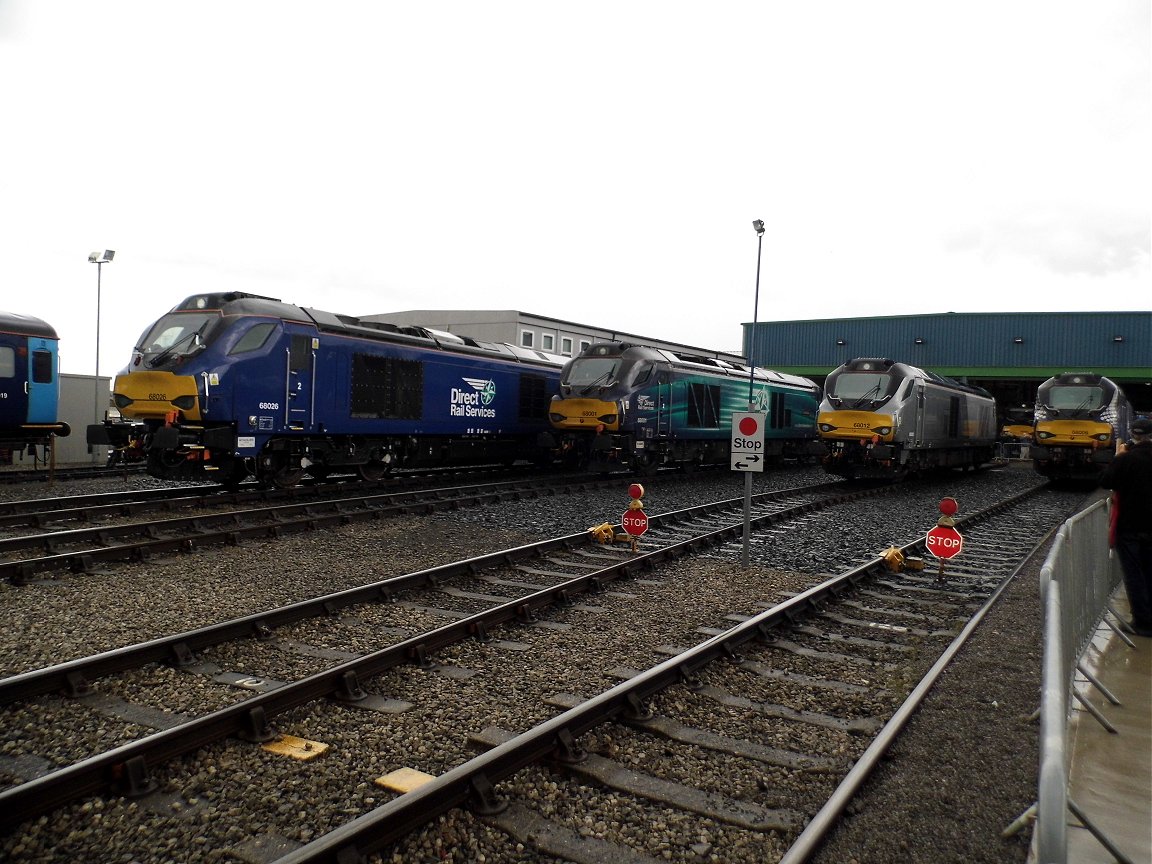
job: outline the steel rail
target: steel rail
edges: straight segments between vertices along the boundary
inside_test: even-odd
[[[590,730],[621,715],[641,724],[646,713],[643,702],[662,690],[693,679],[700,668],[722,659],[739,659],[738,647],[750,641],[770,639],[777,628],[789,625],[802,615],[816,613],[826,601],[836,598],[864,580],[888,571],[885,556],[880,557],[833,577],[564,712],[371,811],[276,860],[276,864],[341,864],[358,861],[416,830],[452,808],[471,804],[481,814],[498,812],[502,808],[494,793],[494,785],[532,764],[551,758],[561,761],[579,761],[581,755],[576,740]],[[977,524],[1040,492],[1039,486],[964,518],[965,525]],[[899,547],[906,556],[924,549],[923,539]]]
[[[231,640],[248,637],[268,639],[276,628],[310,618],[328,616],[355,604],[385,601],[400,591],[431,586],[456,576],[500,565],[541,557],[557,549],[572,549],[593,543],[592,534],[585,532],[546,540],[413,572],[206,626],[0,679],[0,706],[54,692],[63,692],[76,696],[89,692],[91,679],[137,668],[152,662],[170,663],[179,666],[193,665],[195,652]],[[701,515],[731,509],[738,499],[700,505],[650,517],[650,524],[657,528],[681,523]],[[797,489],[763,493],[757,498],[762,501],[810,491],[810,486]],[[837,487],[843,484],[822,484],[819,488]]]
[[[1030,547],[1009,573],[1004,576],[981,607],[976,611],[861,755],[822,807],[812,818],[780,860],[779,864],[803,864],[817,851],[835,826],[836,822],[896,740],[912,715],[919,707],[931,689],[1008,587],[1028,562],[1061,526],[1055,525]],[[1004,510],[1005,506],[997,505],[996,512]]]
[[[0,555],[31,549],[43,549],[49,553],[40,557],[0,561],[0,576],[20,585],[37,573],[55,570],[88,571],[95,562],[133,560],[161,552],[184,551],[212,543],[236,543],[245,538],[277,537],[328,525],[414,513],[426,513],[489,502],[553,496],[566,491],[555,486],[541,486],[530,481],[501,481],[470,486],[382,493],[288,503],[269,507],[181,517],[115,526],[94,527],[0,539]],[[60,553],[60,547],[94,543],[101,545]],[[583,480],[570,483],[565,489],[586,489],[591,481]]]
[[[511,622],[535,620],[535,612],[553,605],[569,605],[574,595],[599,592],[607,582],[630,576],[708,545],[714,545],[738,538],[744,527],[738,522],[577,577],[346,662],[182,724],[141,738],[0,792],[0,830],[9,828],[82,797],[111,789],[132,796],[151,790],[150,767],[179,757],[228,736],[263,742],[275,737],[269,719],[328,695],[355,704],[364,694],[359,682],[410,662],[425,664],[433,652],[469,638],[486,639],[488,628]],[[819,506],[814,503],[805,503],[753,519],[756,528],[773,524]],[[888,487],[852,491],[826,499],[824,506],[888,492]],[[494,560],[528,552],[529,546],[483,557]],[[677,512],[662,516],[671,522]]]

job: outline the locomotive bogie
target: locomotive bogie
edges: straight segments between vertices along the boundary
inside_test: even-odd
[[[523,458],[544,459],[537,451],[552,441],[545,412],[559,375],[560,358],[420,329],[363,324],[356,319],[292,306],[267,298],[234,293],[190,298],[150,328],[127,369],[115,380],[115,400],[126,422],[104,430],[107,438],[141,437],[150,473],[169,479],[221,479],[233,483],[251,475],[268,485],[291,486],[307,475],[353,472],[375,480],[394,468],[514,461]]]

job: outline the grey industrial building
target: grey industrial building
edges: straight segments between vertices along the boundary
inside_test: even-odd
[[[363,321],[388,323],[400,326],[417,326],[440,330],[485,341],[513,344],[569,357],[575,356],[594,342],[631,342],[685,353],[738,361],[742,359],[740,354],[678,343],[646,335],[639,335],[605,327],[568,321],[516,310],[409,310],[361,317]]]

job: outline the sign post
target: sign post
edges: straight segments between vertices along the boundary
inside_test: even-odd
[[[627,509],[621,518],[621,526],[631,538],[632,552],[638,552],[638,538],[648,530],[648,518],[643,509],[642,497],[645,491],[641,484],[631,484],[628,491],[631,500]]]
[[[742,565],[746,570],[749,566],[750,518],[752,482],[752,472],[763,472],[765,459],[765,446],[764,439],[765,413],[750,410],[746,412],[733,412],[731,424],[730,457],[730,470],[744,472],[745,476],[745,488]]]
[[[939,560],[938,582],[944,582],[944,562],[962,553],[963,539],[960,533],[953,527],[955,522],[954,517],[959,508],[955,499],[949,497],[941,500],[939,510],[943,514],[938,520],[937,525],[928,531],[925,538],[926,550]]]

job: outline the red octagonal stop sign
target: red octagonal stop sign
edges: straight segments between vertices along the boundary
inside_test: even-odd
[[[937,526],[929,530],[926,536],[926,545],[929,552],[939,559],[949,559],[959,554],[962,548],[962,537],[955,528],[944,526]]]
[[[624,513],[621,519],[621,525],[626,533],[633,536],[639,536],[645,533],[648,528],[648,518],[644,511],[639,509],[630,509]]]

